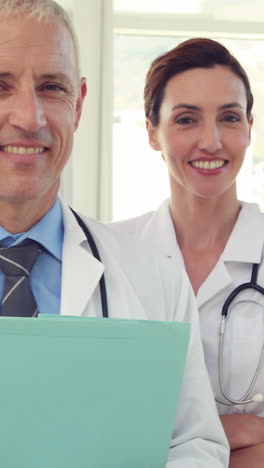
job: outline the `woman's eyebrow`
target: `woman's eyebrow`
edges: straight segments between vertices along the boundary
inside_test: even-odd
[[[238,102],[232,102],[230,103],[225,104],[221,106],[219,106],[220,111],[221,110],[228,109],[236,107],[238,107],[242,109],[243,109],[243,106]]]
[[[198,106],[191,105],[186,103],[179,103],[181,104],[176,104],[178,105],[173,106],[172,110],[178,109],[182,109],[183,107],[183,109],[194,110],[200,110],[202,109]]]
[[[0,72],[0,79],[9,78],[15,78],[15,75],[9,72]]]
[[[200,111],[203,109],[199,106],[192,105],[185,103],[180,103],[176,105],[171,109],[172,111],[176,109],[184,109],[191,110]],[[243,109],[243,106],[238,102],[230,102],[232,103],[227,103],[222,105],[218,107],[219,110],[223,110],[232,108],[237,107]]]

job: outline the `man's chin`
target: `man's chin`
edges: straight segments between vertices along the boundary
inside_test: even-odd
[[[33,192],[25,192],[24,190],[20,192],[10,193],[1,193],[0,191],[0,203],[2,204],[6,202],[8,204],[23,204],[30,201],[33,201],[39,198],[39,194],[36,193],[32,191]]]

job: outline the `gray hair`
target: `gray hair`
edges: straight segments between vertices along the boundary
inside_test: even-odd
[[[0,17],[6,17],[14,15],[26,13],[29,18],[35,18],[41,22],[46,22],[52,19],[60,21],[66,28],[69,32],[72,39],[75,53],[76,57],[76,61],[79,75],[79,48],[77,36],[75,32],[73,24],[71,19],[69,15],[56,1],[52,0],[0,0]]]

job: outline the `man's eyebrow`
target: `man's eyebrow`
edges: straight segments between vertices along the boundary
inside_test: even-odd
[[[41,75],[37,78],[43,79],[52,80],[57,80],[71,84],[71,80],[63,73],[60,72],[56,73],[45,73]],[[15,79],[15,74],[14,74],[10,72],[0,72],[0,79],[8,78]]]
[[[72,84],[72,83],[69,77],[63,73],[59,72],[57,73],[47,73],[41,74],[39,78],[41,79],[50,80],[58,80],[65,83]]]

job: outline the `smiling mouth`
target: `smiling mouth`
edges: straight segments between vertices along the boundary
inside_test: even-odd
[[[213,160],[211,161],[190,161],[189,164],[194,167],[196,168],[203,169],[207,169],[211,170],[220,168],[229,162],[226,160]]]
[[[17,146],[8,145],[4,146],[0,146],[0,151],[2,151],[6,153],[15,154],[38,154],[42,153],[48,149],[47,147],[31,147]]]

